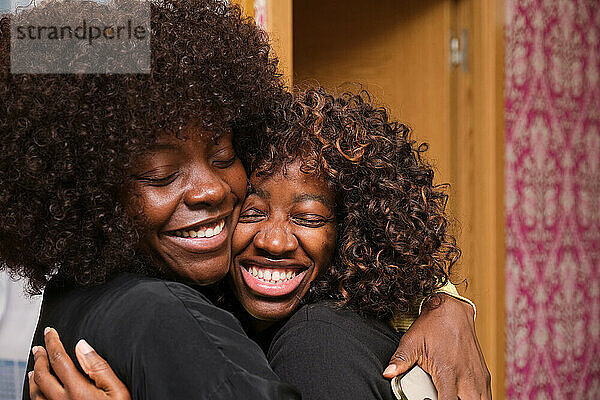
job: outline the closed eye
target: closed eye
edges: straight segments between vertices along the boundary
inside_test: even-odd
[[[232,158],[225,160],[217,160],[213,161],[213,163],[216,167],[221,169],[225,169],[233,165],[237,158],[237,157],[235,154]]]
[[[162,177],[136,176],[135,178],[139,181],[147,184],[154,187],[162,187],[168,185],[176,179],[178,172],[175,172],[165,177]]]
[[[253,208],[246,210],[242,211],[242,212],[239,217],[238,223],[254,223],[259,222],[266,218],[266,214],[263,212],[255,208]]]
[[[328,218],[315,214],[302,214],[298,215],[295,215],[291,218],[294,223],[298,225],[307,227],[312,228],[318,228],[323,226],[328,223],[333,221],[333,218]]]

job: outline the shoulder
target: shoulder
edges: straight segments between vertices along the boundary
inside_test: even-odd
[[[237,379],[243,375],[248,381],[261,381],[270,388],[279,388],[276,376],[269,367],[265,357],[258,346],[250,341],[233,315],[215,306],[202,294],[192,287],[175,282],[128,274],[122,274],[109,282],[102,288],[95,288],[87,299],[95,303],[87,311],[84,336],[108,362],[131,390],[133,398],[165,399],[172,398],[208,398],[210,393],[218,393],[222,385],[229,385],[229,376],[233,374]],[[241,383],[236,387],[247,388],[246,384]]]
[[[304,398],[358,398],[394,398],[389,383],[382,375],[383,370],[397,346],[398,336],[384,324],[367,319],[349,310],[336,308],[333,304],[324,302],[302,307],[276,335],[269,350],[268,357],[272,367],[281,378],[299,387]]]
[[[232,314],[214,305],[208,298],[193,287],[177,282],[131,274],[121,274],[114,279],[108,282],[100,295],[94,296],[95,316],[104,320],[108,319],[113,323],[121,321],[123,326],[127,326],[134,329],[138,328],[143,330],[150,326],[154,331],[163,328],[175,335],[186,335],[185,327],[191,325],[197,328],[204,328],[222,325],[235,330],[242,330],[240,323]]]
[[[105,283],[101,289],[104,297],[119,298],[136,304],[151,301],[171,301],[181,295],[195,297],[201,297],[208,301],[204,296],[192,288],[181,283],[129,273],[121,273]]]
[[[367,318],[351,310],[336,306],[333,302],[327,301],[322,301],[312,304],[306,305],[301,308],[292,316],[278,333],[275,338],[285,334],[289,331],[294,330],[296,334],[307,334],[314,336],[307,327],[320,327],[319,332],[330,332],[345,333],[345,336],[354,338],[360,341],[367,339],[377,339],[394,343],[399,339],[399,335],[383,322]]]
[[[205,296],[193,288],[181,283],[129,273],[121,273],[103,284],[88,288],[77,288],[74,297],[89,298],[90,306],[108,308],[122,314],[133,312],[139,317],[149,314],[156,315],[156,311],[164,308],[185,310],[187,308],[204,305],[211,307],[215,307]]]
[[[193,288],[180,283],[128,273],[123,273],[98,286],[64,288],[53,286],[45,293],[42,314],[45,323],[71,333],[73,337],[79,336],[102,344],[119,343],[134,346],[138,343],[150,344],[166,337],[183,340],[191,340],[198,337],[200,331],[209,331],[217,329],[243,332],[240,324],[233,315],[215,306],[202,294]]]

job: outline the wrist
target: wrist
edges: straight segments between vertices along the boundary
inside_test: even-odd
[[[461,298],[458,298],[452,294],[444,292],[435,292],[423,299],[420,311],[427,312],[434,310],[441,310],[445,314],[457,316],[460,315],[464,315],[474,320],[476,313],[474,304],[469,301],[465,301]]]
[[[474,319],[476,314],[474,304],[470,300],[466,299],[467,301],[463,298],[457,298],[457,297],[447,293],[438,293],[443,298],[442,303],[452,304],[453,305],[460,308],[462,310],[468,315]]]

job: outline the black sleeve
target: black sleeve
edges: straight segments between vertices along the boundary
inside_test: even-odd
[[[113,315],[105,315],[102,319],[120,325],[102,330],[101,325],[94,329],[102,335],[94,335],[96,350],[107,359],[130,390],[133,399],[155,400],[222,399],[299,399],[297,392],[289,385],[281,382],[270,368],[261,349],[245,335],[238,321],[230,314],[216,307],[197,295],[192,289],[176,284],[166,284],[167,291],[159,288],[158,293],[145,293],[143,300],[125,299],[121,309],[111,308],[108,312],[119,311]]]
[[[390,384],[382,375],[383,368],[381,360],[363,343],[346,330],[327,321],[313,320],[305,320],[295,325],[276,337],[269,351],[269,359],[272,367],[281,379],[292,384],[299,389],[304,400],[331,399],[395,399]]]

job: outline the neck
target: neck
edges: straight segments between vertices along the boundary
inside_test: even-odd
[[[267,321],[254,318],[252,318],[250,322],[250,330],[255,334],[259,334],[267,330],[273,326],[278,322],[276,321]]]
[[[265,321],[250,317],[247,324],[248,336],[260,346],[266,355],[274,337],[280,328],[287,320],[279,321]]]

